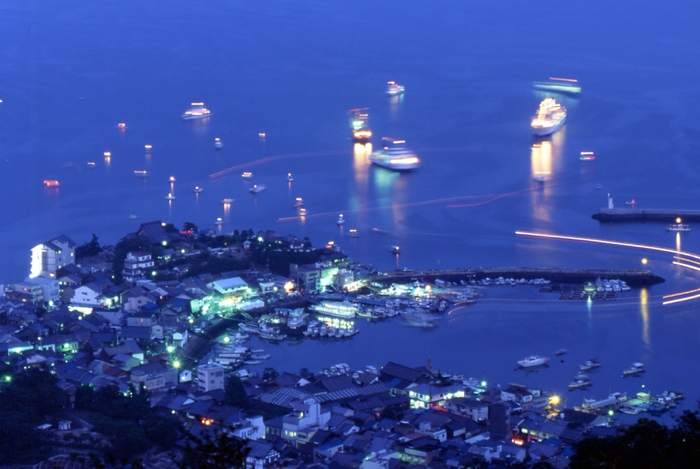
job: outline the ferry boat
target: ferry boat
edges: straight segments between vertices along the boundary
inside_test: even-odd
[[[295,179],[293,178],[292,173],[288,173],[287,178],[288,181],[291,182]]]
[[[301,197],[297,197],[293,205],[294,208],[298,208],[303,206],[304,204],[304,203]]]
[[[240,176],[244,179],[251,179],[253,177],[253,173],[251,172],[245,172]]]
[[[215,138],[214,146],[216,149],[220,149],[223,147],[223,143],[221,141],[219,137]]]
[[[645,371],[644,366],[642,363],[636,362],[637,363],[633,363],[631,367],[624,370],[623,369],[622,377],[634,376],[642,373]]]
[[[366,112],[370,108],[358,108],[356,109],[352,109],[348,112],[352,135],[354,141],[363,143],[369,141],[372,135],[372,133],[368,126],[368,113]]]
[[[266,188],[266,186],[262,184],[258,185],[259,184],[256,184],[248,190],[253,194],[257,194],[265,190]]]
[[[134,170],[134,174],[135,176],[145,178],[149,176],[146,170]]]
[[[415,169],[420,167],[420,160],[414,152],[404,147],[398,145],[404,144],[406,140],[396,140],[384,138],[384,148],[370,154],[369,158],[372,163],[385,168],[398,171],[403,171]]]
[[[211,111],[205,108],[203,102],[194,102],[190,105],[193,106],[182,115],[182,119],[185,120],[201,119],[206,118],[211,116]]]
[[[204,189],[198,186],[194,186],[196,187],[192,190],[196,193],[201,193]]]
[[[533,88],[540,90],[569,94],[578,94],[582,91],[576,79],[564,78],[550,77],[548,81],[539,81],[533,82]]]
[[[233,203],[234,201],[234,199],[230,198],[225,198],[221,200],[221,202],[223,205],[227,205]]]
[[[324,301],[316,305],[309,307],[309,309],[317,313],[324,314],[322,315],[337,317],[347,319],[351,319],[356,316],[358,309],[356,306],[346,301],[344,302],[338,302]]]
[[[57,187],[60,185],[58,180],[44,180],[43,183],[46,187]]]
[[[223,223],[223,222],[222,218],[217,218],[215,222],[215,225],[222,225]]]
[[[338,219],[336,223],[339,225],[339,226],[344,224],[345,222],[345,220],[342,214],[340,214]]]
[[[387,82],[387,89],[386,93],[391,96],[395,96],[398,95],[403,94],[405,90],[404,86],[400,85],[394,81],[391,81]]]
[[[168,193],[168,195],[166,197],[167,200],[174,200],[175,198],[175,197],[172,193]]]
[[[544,136],[552,134],[561,128],[564,124],[566,120],[566,108],[557,102],[554,98],[548,97],[543,100],[540,104],[537,113],[533,118],[531,124],[533,131],[536,136]]]
[[[526,357],[522,360],[518,361],[518,365],[525,368],[544,365],[550,359],[547,357],[543,357],[534,355]]]

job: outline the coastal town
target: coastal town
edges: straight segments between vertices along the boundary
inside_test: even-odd
[[[475,303],[486,287],[528,285],[565,300],[610,301],[640,282],[659,282],[649,271],[617,271],[607,279],[604,272],[522,269],[461,269],[454,271],[384,272],[353,262],[334,242],[315,249],[310,240],[271,231],[238,230],[227,234],[186,224],[180,229],[160,221],[144,223],[113,246],[101,246],[97,236],[80,246],[64,234],[31,248],[29,275],[22,281],[4,286],[0,307],[0,398],[27,380],[41,378],[60,400],[51,413],[44,410],[17,423],[42,444],[41,458],[59,461],[111,454],[126,461],[141,456],[146,467],[173,467],[188,439],[223,433],[242,442],[247,467],[351,467],[370,469],[408,467],[497,467],[545,462],[554,467],[568,467],[574,444],[587,437],[618,435],[623,429],[618,414],[660,416],[683,399],[682,392],[667,390],[657,396],[642,392],[632,396],[615,393],[568,408],[560,395],[514,383],[494,384],[434,368],[430,357],[423,363],[401,363],[401,356],[380,366],[353,367],[345,363],[330,363],[322,370],[278,370],[263,365],[270,357],[266,350],[247,345],[253,335],[266,342],[314,340],[345,341],[360,333],[355,321],[399,321],[410,327],[429,328],[448,310]],[[129,421],[127,412],[112,417],[123,420],[131,440],[104,422],[104,415],[140,399],[140,408]],[[589,372],[601,364],[586,361],[569,388],[590,386]],[[517,363],[524,368],[547,366],[545,357],[529,357]],[[621,376],[643,374],[644,364],[636,363]]]

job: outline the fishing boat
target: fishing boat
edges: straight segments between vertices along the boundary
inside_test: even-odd
[[[118,123],[117,127],[121,130],[124,130],[126,128],[126,124],[124,123]]]
[[[398,246],[391,246],[390,249],[391,252],[395,254],[400,254],[400,247]]]
[[[353,238],[357,238],[359,236],[357,230],[358,229],[351,229],[348,231],[348,235]]]
[[[169,182],[174,183],[176,180],[177,179],[173,176],[170,176],[169,178]]]
[[[545,177],[541,175],[537,175],[539,176],[535,176],[534,179],[537,182],[544,183],[545,181]]]
[[[596,368],[600,367],[601,365],[597,360],[594,359],[588,360],[578,367],[582,371],[589,371]]]
[[[253,194],[257,194],[265,190],[266,188],[266,186],[262,184],[256,184],[248,190]]]
[[[342,214],[340,214],[339,217],[336,222],[339,226],[344,224],[345,222],[345,220]]]
[[[46,187],[57,187],[60,185],[58,180],[44,180],[43,183]]]
[[[568,353],[568,350],[564,349],[558,349],[555,353],[556,356],[564,355],[564,354]]]
[[[559,93],[577,95],[582,91],[576,79],[551,77],[550,76],[549,81],[539,81],[533,82],[533,87],[538,90],[551,91]]]
[[[134,170],[134,175],[138,177],[145,178],[149,176],[147,170]]]
[[[369,141],[372,135],[372,133],[368,126],[368,112],[369,108],[359,108],[355,109],[351,109],[348,113],[351,130],[354,141],[362,143]]]
[[[192,190],[196,193],[201,193],[204,189],[198,186],[194,186],[196,187]]]
[[[589,151],[582,151],[580,155],[580,160],[585,162],[586,161],[593,161],[595,160],[595,156],[593,152]]]
[[[291,172],[287,174],[287,180],[290,182],[292,182],[294,179]]]
[[[567,387],[571,390],[576,389],[580,389],[588,387],[593,383],[589,380],[586,380],[580,379],[569,383]]]
[[[243,172],[241,176],[244,179],[251,179],[253,177],[253,173],[251,172]]]
[[[304,203],[301,197],[297,197],[293,205],[294,208],[298,208],[303,206],[304,204]]]
[[[221,149],[223,146],[223,144],[220,138],[216,137],[214,143],[214,147],[217,149]]]
[[[88,169],[89,168],[95,168],[96,166],[95,162],[89,161],[91,162],[87,162]]]
[[[223,223],[223,222],[222,218],[217,218],[215,222],[215,225],[222,225]]]
[[[172,193],[168,193],[168,195],[166,197],[167,200],[174,200],[175,198],[175,197]]]
[[[525,357],[523,360],[518,361],[518,366],[525,368],[544,365],[550,359],[547,357],[543,357],[535,355]]]
[[[624,370],[623,369],[622,377],[625,377],[638,375],[644,372],[645,372],[644,366],[642,363],[636,362],[634,363],[633,363],[631,367]]]
[[[401,85],[394,81],[391,81],[387,82],[387,89],[386,93],[391,96],[394,96],[399,95],[404,93],[405,89],[405,87]]]
[[[225,198],[221,200],[221,204],[225,205],[229,205],[234,202],[234,199],[230,198]]]
[[[207,118],[211,116],[211,111],[204,107],[204,102],[193,102],[188,110],[186,110],[182,117],[183,120],[190,120]]]
[[[556,102],[554,98],[549,97],[544,99],[540,104],[536,113],[531,122],[531,126],[536,136],[544,136],[552,134],[561,128],[564,124],[566,120],[566,108],[562,105]]]
[[[145,144],[144,148],[146,153],[146,154],[150,154],[152,150],[152,145],[150,144]]]

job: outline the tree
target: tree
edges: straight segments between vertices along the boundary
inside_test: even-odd
[[[266,367],[263,372],[262,379],[265,381],[271,381],[275,379],[279,376],[279,372],[277,372],[274,368],[270,367]]]
[[[80,259],[86,257],[92,257],[98,255],[102,249],[99,243],[98,238],[95,234],[92,234],[92,240],[81,245],[76,248],[75,254],[77,259]]]
[[[225,469],[245,467],[245,460],[248,450],[244,446],[244,442],[239,439],[222,432],[215,436],[207,433],[201,438],[195,436],[191,434],[188,435],[189,442],[183,452],[183,456],[177,466],[182,469]]]
[[[194,233],[198,232],[198,228],[197,225],[192,222],[185,222],[183,225],[183,231],[190,231]]]
[[[310,371],[306,368],[301,368],[299,373],[300,377],[306,380],[311,382],[315,380],[315,376],[313,372]]]
[[[250,405],[248,397],[243,384],[239,377],[235,375],[230,375],[225,382],[225,404],[246,409]]]

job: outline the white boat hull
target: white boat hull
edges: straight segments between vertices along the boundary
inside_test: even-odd
[[[369,158],[372,163],[385,168],[398,171],[406,171],[416,169],[420,167],[420,163],[393,163],[393,164],[389,161],[374,157],[371,154]]]
[[[533,127],[533,133],[537,136],[545,136],[550,135],[554,133],[560,129],[565,124],[566,118],[564,117],[560,122],[552,126],[546,127]]]

